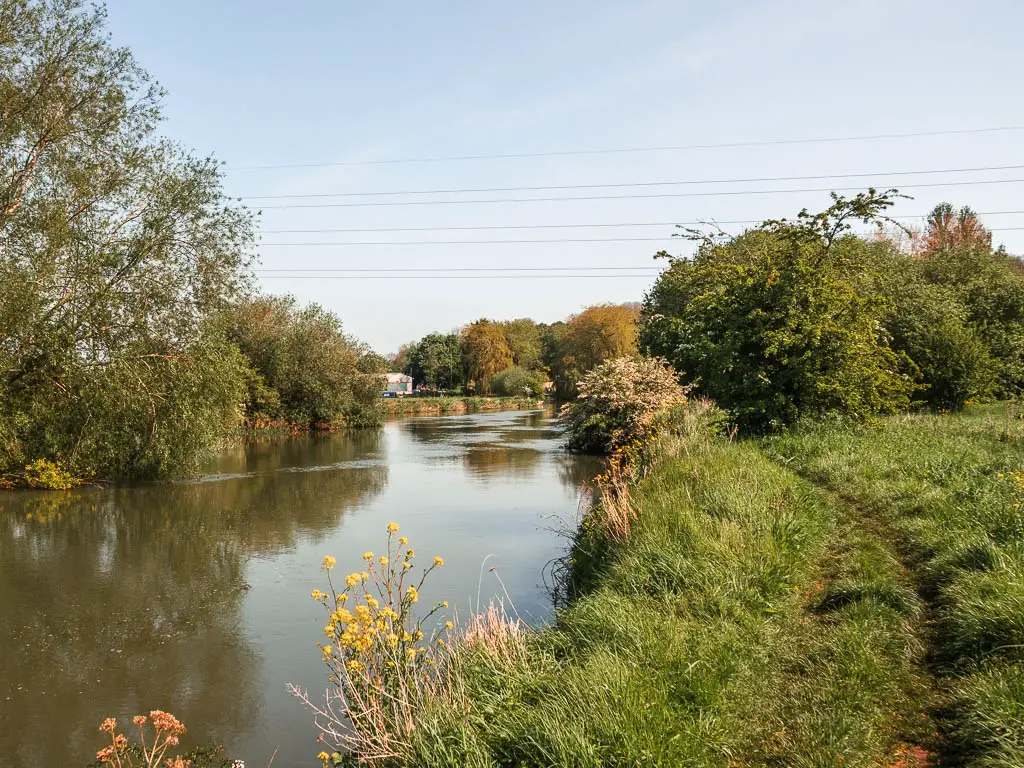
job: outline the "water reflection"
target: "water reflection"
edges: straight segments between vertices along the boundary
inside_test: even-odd
[[[550,532],[551,520],[574,515],[580,485],[597,472],[595,461],[565,454],[551,414],[539,411],[425,418],[389,423],[383,431],[264,441],[231,447],[212,461],[204,477],[181,483],[54,493],[0,493],[0,766],[82,766],[98,748],[96,725],[107,714],[123,717],[156,707],[174,711],[189,727],[192,743],[224,741],[232,755],[263,766],[277,748],[276,765],[304,765],[316,751],[309,715],[283,691],[288,680],[315,688],[324,684],[315,646],[322,620],[307,594],[322,578],[316,567],[323,553],[337,554],[340,568],[360,566],[359,553],[378,542],[387,520],[398,519],[421,551],[446,556],[431,593],[464,609],[481,589],[484,600],[498,585],[480,584],[481,564],[496,565],[522,613],[542,620],[551,610],[541,582],[541,569],[563,546]]]

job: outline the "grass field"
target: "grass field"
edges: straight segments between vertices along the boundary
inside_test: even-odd
[[[1018,408],[1006,405],[979,407],[958,415],[912,415],[888,419],[880,427],[855,429],[815,424],[766,442],[766,450],[796,472],[844,497],[888,537],[925,604],[928,663],[939,690],[939,720],[945,731],[944,754],[948,763],[975,766],[1024,767],[1024,473],[1024,425]]]
[[[556,626],[537,633],[513,633],[497,642],[469,644],[453,660],[451,695],[439,698],[418,722],[409,763],[432,766],[832,766],[912,765],[929,748],[935,727],[926,712],[932,693],[917,629],[924,607],[902,575],[899,560],[851,517],[854,511],[767,458],[754,443],[731,444],[722,439],[700,438],[663,442],[655,469],[631,495],[639,518],[627,539],[605,543],[590,587],[557,616]]]

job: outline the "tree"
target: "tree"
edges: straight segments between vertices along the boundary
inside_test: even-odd
[[[637,353],[637,342],[639,309],[636,305],[622,304],[603,304],[590,307],[578,314],[570,317],[558,342],[561,357],[557,372],[552,371],[558,394],[562,397],[571,397],[575,395],[577,383],[583,374],[609,359],[632,356]]]
[[[188,469],[200,449],[235,419],[243,381],[240,362],[205,321],[244,290],[253,236],[251,215],[223,196],[217,162],[194,157],[155,135],[161,93],[126,50],[112,47],[106,36],[104,11],[77,0],[0,0],[0,259],[0,435],[5,435],[0,461],[6,466],[41,457],[67,462],[78,473],[99,476],[149,476]]]
[[[466,365],[468,378],[476,383],[482,391],[489,392],[489,378],[513,364],[512,352],[506,339],[504,327],[500,323],[483,318],[467,326],[462,333],[462,350]]]
[[[927,217],[927,228],[924,233],[922,250],[925,256],[956,247],[978,247],[991,251],[992,235],[982,225],[972,209],[965,206],[956,211],[950,203],[944,202],[937,205]]]
[[[891,348],[885,323],[892,309],[876,266],[891,246],[881,242],[872,243],[848,234],[852,222],[887,220],[883,212],[893,203],[896,193],[871,190],[848,200],[833,193],[833,205],[816,215],[802,211],[796,220],[769,221],[732,239],[701,235],[694,259],[671,259],[669,269],[661,275],[644,302],[641,344],[646,352],[666,357],[679,371],[697,380],[697,389],[727,409],[745,428],[762,429],[789,424],[801,416],[837,413],[860,418],[907,408],[914,385],[908,360]]]
[[[938,249],[925,251],[920,263],[923,279],[930,284],[945,287],[965,309],[967,323],[985,344],[995,369],[995,379],[992,394],[1001,397],[1012,397],[1024,393],[1024,273],[1020,260],[1000,249],[993,251],[987,234],[979,234],[978,228],[972,224],[965,229],[971,235],[963,236],[959,225],[951,230],[953,234],[937,240]]]
[[[463,358],[460,336],[454,333],[448,334],[432,333],[424,337],[417,343],[408,346],[403,371],[412,377],[417,385],[454,390],[464,385],[466,380],[465,365]]]
[[[540,327],[531,319],[525,318],[504,322],[505,337],[511,353],[514,365],[529,370],[539,370],[541,366],[542,348]]]
[[[227,334],[243,353],[252,370],[247,412],[251,418],[282,418],[297,425],[319,426],[345,423],[361,426],[375,421],[379,396],[384,387],[385,362],[343,332],[341,320],[315,303],[300,307],[292,296],[262,297],[240,303],[226,315]]]

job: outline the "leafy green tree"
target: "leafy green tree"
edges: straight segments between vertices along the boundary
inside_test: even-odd
[[[896,193],[870,190],[849,200],[834,194],[832,206],[815,216],[802,211],[796,220],[771,221],[728,240],[703,236],[694,259],[672,259],[645,300],[641,341],[645,352],[666,357],[680,372],[697,381],[698,390],[729,410],[743,427],[761,429],[789,424],[802,415],[842,414],[860,418],[907,408],[914,385],[907,359],[892,349],[884,326],[892,305],[881,289],[882,279],[874,270],[879,251],[891,248],[887,243],[871,243],[848,233],[853,221],[874,222],[885,220],[884,211],[892,204]]]
[[[538,325],[530,318],[521,318],[503,323],[507,343],[511,352],[514,365],[529,370],[539,370],[542,364],[542,350],[541,331]]]
[[[150,476],[188,470],[200,450],[237,416],[243,381],[241,361],[208,326],[205,319],[228,304],[245,286],[253,229],[250,215],[223,196],[217,162],[193,157],[153,132],[160,117],[160,92],[125,49],[114,48],[107,39],[104,12],[76,0],[3,0],[0,4],[0,376],[0,460],[6,467],[43,457],[64,463],[77,473],[100,477]]]
[[[341,321],[332,313],[315,304],[300,307],[292,296],[257,298],[240,303],[226,314],[225,322],[229,338],[238,346],[254,373],[247,408],[251,418],[281,418],[296,424],[312,426],[347,424],[361,426],[379,420],[376,411],[380,393],[384,387],[385,362],[343,332]],[[269,398],[264,392],[274,392]]]
[[[1024,393],[1024,271],[1021,260],[991,247],[991,236],[975,219],[969,208],[962,208],[956,216],[952,216],[952,206],[945,204],[933,211],[927,241],[929,245],[920,256],[920,264],[924,280],[951,292],[965,309],[967,323],[985,344],[996,371],[992,394],[1001,397],[1013,397]]]
[[[448,334],[432,333],[424,337],[417,343],[408,347],[403,371],[413,377],[415,384],[436,388],[453,390],[464,386],[466,379],[465,361],[463,360],[461,341],[459,334]]]
[[[544,378],[539,372],[528,370],[519,366],[513,366],[496,374],[490,381],[491,391],[498,395],[513,397],[542,397],[544,390]]]
[[[463,331],[461,336],[462,352],[466,363],[467,377],[478,385],[482,391],[489,392],[489,380],[500,371],[511,366],[513,362],[512,352],[507,342],[503,324],[484,318],[468,325]]]

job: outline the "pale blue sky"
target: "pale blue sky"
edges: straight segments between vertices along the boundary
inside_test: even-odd
[[[254,166],[851,136],[1024,125],[1021,43],[1024,4],[1011,0],[972,3],[910,0],[727,2],[435,2],[431,3],[271,2],[264,0],[110,0],[110,30],[168,90],[165,132],[201,153],[214,153],[232,169]],[[653,268],[655,250],[688,251],[685,242],[633,242],[301,247],[301,242],[668,237],[672,227],[345,233],[310,233],[315,229],[447,227],[739,220],[784,216],[826,204],[825,192],[482,204],[282,209],[270,205],[435,200],[806,189],[1024,179],[1022,169],[914,176],[671,187],[381,198],[262,200],[261,230],[303,230],[264,234],[260,249],[263,269],[584,266]],[[227,190],[237,196],[701,180],[908,171],[1024,165],[1024,131],[905,139],[659,152],[228,171]],[[448,330],[479,317],[558,319],[595,302],[640,300],[654,276],[589,279],[272,279],[264,272],[264,289],[319,302],[341,315],[348,330],[385,353],[432,330]],[[1024,182],[912,188],[897,215],[923,214],[939,200],[967,203],[984,214],[1024,210]],[[1011,251],[1024,253],[1024,213],[982,216]]]

